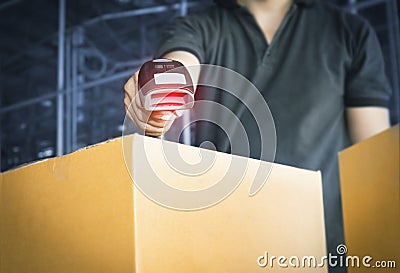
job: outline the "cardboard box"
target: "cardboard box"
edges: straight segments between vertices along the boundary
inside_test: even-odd
[[[339,157],[345,238],[347,249],[347,256],[358,256],[360,267],[349,266],[348,272],[399,272],[400,262],[400,178],[399,171],[400,165],[399,156],[399,125],[390,129],[351,147],[341,152]],[[366,266],[361,260],[366,257]]]
[[[122,139],[116,139],[58,158],[50,159],[0,174],[0,273],[109,272],[267,272],[327,272],[326,267],[314,267],[294,268],[289,265],[289,258],[293,256],[303,257],[312,255],[319,259],[326,254],[323,214],[322,192],[320,173],[274,164],[268,181],[256,195],[249,197],[249,189],[260,161],[249,160],[247,172],[238,188],[223,201],[203,210],[181,211],[163,207],[150,200],[134,187],[126,166],[133,166],[132,172],[136,179],[146,179],[146,174],[150,172],[141,160],[141,154],[133,151],[134,159],[124,160]],[[179,174],[174,174],[164,168],[159,169],[163,152],[159,149],[160,140],[134,135],[134,143],[149,142],[153,148],[148,151],[160,176],[179,185],[185,184]],[[208,186],[212,184],[212,177],[220,176],[225,163],[230,159],[228,155],[214,152],[206,152],[215,155],[216,164],[210,172],[197,176],[197,186]],[[185,157],[199,152],[198,148],[169,143]],[[270,260],[274,256],[285,256],[288,260],[280,262],[289,268],[279,267],[277,258]],[[125,141],[125,154],[132,150],[132,142]],[[258,265],[267,262],[265,267]]]
[[[122,157],[121,144],[119,139],[64,156],[39,162],[1,174],[0,198],[0,272],[4,273],[97,272],[133,272],[134,266],[133,202],[132,185]]]

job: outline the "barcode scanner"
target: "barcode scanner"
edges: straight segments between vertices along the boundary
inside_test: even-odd
[[[149,111],[155,111],[168,110],[172,111],[192,108],[194,103],[194,86],[190,74],[183,64],[175,60],[163,59],[156,59],[145,63],[144,63],[140,69],[138,77],[139,93],[139,98],[143,108]]]

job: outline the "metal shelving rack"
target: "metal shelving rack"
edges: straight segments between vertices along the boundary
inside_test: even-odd
[[[56,136],[53,143],[48,144],[50,150],[43,150],[40,155],[36,152],[29,158],[19,158],[10,163],[4,162],[4,158],[0,159],[0,170],[8,169],[25,162],[49,156],[60,155],[71,152],[84,146],[116,136],[121,133],[116,128],[111,132],[101,126],[101,121],[93,121],[97,116],[101,115],[101,107],[110,105],[111,99],[114,104],[122,104],[120,98],[116,99],[104,95],[110,87],[110,85],[119,86],[122,95],[122,83],[146,60],[151,58],[147,49],[148,45],[145,38],[147,26],[138,19],[141,41],[139,50],[141,57],[135,60],[114,62],[106,57],[87,37],[86,29],[97,24],[153,14],[160,14],[173,11],[175,16],[184,15],[191,9],[201,8],[206,4],[202,1],[191,1],[183,0],[173,3],[141,8],[119,12],[103,14],[88,20],[77,26],[66,28],[66,0],[59,0],[57,89],[51,92],[13,104],[2,106],[0,110],[0,127],[2,116],[11,113],[16,113],[25,107],[32,106],[48,101],[52,103],[56,117],[53,132]],[[396,0],[367,0],[363,1],[349,0],[342,7],[352,12],[362,14],[365,10],[384,5],[386,22],[381,26],[375,26],[378,33],[384,32],[388,39],[384,47],[384,51],[387,62],[387,72],[393,88],[392,113],[392,123],[398,123],[400,84],[399,74],[400,60],[400,43],[399,12]],[[0,140],[0,148],[7,152],[2,152],[2,157],[13,153],[19,147],[7,147],[7,137],[4,133]],[[93,113],[86,122],[93,131],[79,130],[82,120],[83,102],[85,110]],[[93,69],[86,63],[88,59],[94,60],[99,64],[97,69]],[[85,96],[97,96],[96,101],[85,101]],[[25,143],[21,143],[19,148],[23,150]],[[122,125],[122,119],[115,122]],[[190,134],[185,137],[190,140]]]

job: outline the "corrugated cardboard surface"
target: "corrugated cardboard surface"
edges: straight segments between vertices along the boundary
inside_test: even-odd
[[[347,149],[339,154],[343,211],[345,234],[345,239],[349,255],[357,255],[361,257],[368,255],[374,259],[369,263],[374,266],[374,261],[383,261],[396,260],[397,269],[367,268],[363,267],[357,268],[350,267],[347,272],[399,272],[400,262],[400,195],[399,186],[400,182],[399,167],[399,125]]]
[[[316,256],[319,264],[321,256],[326,255],[323,216],[322,191],[320,173],[274,164],[269,179],[262,189],[253,198],[248,195],[259,162],[250,159],[247,172],[239,187],[223,201],[207,209],[189,212],[172,210],[159,206],[142,195],[139,191],[135,189],[135,238],[137,258],[137,272],[153,273],[158,272],[216,272],[220,273],[261,272],[326,272],[326,268],[307,268],[281,267],[275,262],[271,268],[269,264],[264,268],[257,265],[257,258],[267,251],[269,256],[284,256],[288,259],[292,256],[302,257],[311,255]],[[156,170],[164,170],[157,173],[162,180],[177,184],[169,179],[164,160],[159,154],[151,153],[137,155],[137,158],[148,158]],[[214,166],[222,172],[229,163],[229,155],[219,154]],[[145,142],[156,151],[161,149],[159,140],[137,137],[134,141]],[[143,171],[142,175],[135,175],[135,179],[139,178],[146,179],[144,160],[134,162],[136,172]],[[188,183],[209,184],[209,176],[203,175],[196,178],[191,177]],[[181,150],[183,158],[190,158],[188,149]],[[177,181],[185,180],[184,176],[176,174]],[[243,164],[247,164],[244,157]]]
[[[0,257],[0,273],[58,273],[85,272],[89,273],[130,272],[134,271],[133,212],[132,184],[124,163],[120,139],[99,145],[65,156],[48,160],[27,166],[2,174],[0,204],[0,234],[1,238]]]
[[[325,255],[325,242],[323,218],[321,181],[319,173],[278,165],[274,166],[269,181],[255,197],[247,196],[252,176],[255,172],[256,161],[252,161],[244,181],[234,193],[221,203],[208,209],[191,212],[176,211],[159,206],[145,198],[140,191],[134,189],[124,162],[121,138],[58,158],[52,159],[0,174],[0,269],[0,273],[110,272],[277,272],[282,269],[275,264],[273,268],[259,268],[256,259],[266,251],[271,255],[314,255],[318,257]],[[162,152],[155,148],[150,154],[159,158]],[[311,272],[326,272],[325,268],[313,268]],[[194,147],[180,146],[184,150],[193,151]],[[306,272],[306,269],[296,269],[296,272]],[[227,156],[218,153],[217,157]]]

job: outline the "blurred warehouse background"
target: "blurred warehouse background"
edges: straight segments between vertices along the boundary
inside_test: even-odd
[[[1,31],[0,50],[0,122],[1,172],[27,162],[71,152],[85,146],[103,141],[121,135],[124,115],[123,98],[123,84],[129,77],[146,60],[151,59],[160,32],[166,24],[176,17],[201,10],[213,4],[212,0],[203,1],[189,0],[62,0],[2,0],[0,4],[0,27]],[[399,123],[399,82],[400,48],[399,7],[396,0],[330,0],[343,8],[363,16],[371,23],[377,33],[381,43],[386,63],[386,71],[394,92],[391,103],[391,124]],[[58,23],[65,18],[65,25]]]

